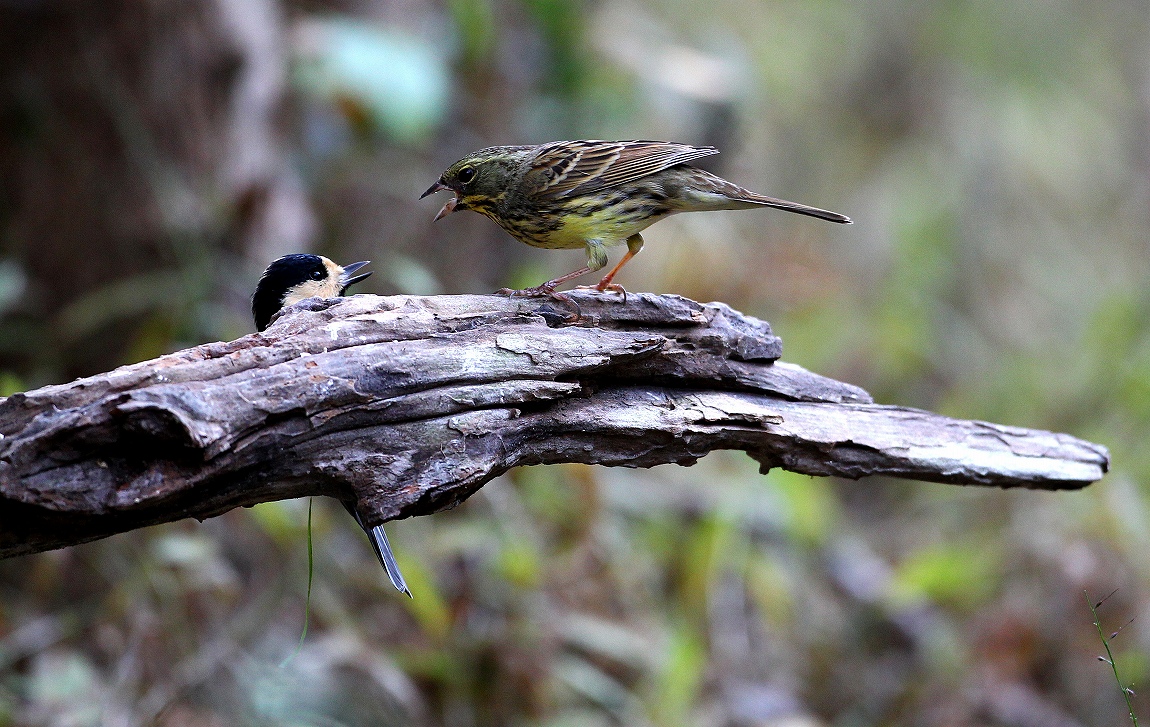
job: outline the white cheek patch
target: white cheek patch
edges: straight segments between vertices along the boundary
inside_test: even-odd
[[[310,297],[333,298],[339,295],[339,286],[338,277],[334,278],[329,277],[321,281],[306,281],[295,286],[287,291],[282,304],[285,307]]]
[[[323,264],[325,266],[327,273],[327,281],[339,281],[339,280],[343,273],[343,268],[326,257],[320,256]]]

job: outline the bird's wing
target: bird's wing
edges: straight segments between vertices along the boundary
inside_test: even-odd
[[[531,163],[532,168],[529,174],[529,193],[537,197],[554,199],[589,193],[625,184],[673,166],[718,153],[714,147],[697,147],[671,142],[639,140],[623,141],[582,140],[554,142],[541,146]]]

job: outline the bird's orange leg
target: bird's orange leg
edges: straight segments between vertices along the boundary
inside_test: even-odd
[[[611,283],[614,277],[628,261],[640,252],[644,243],[643,239],[640,234],[635,234],[627,239],[628,250],[618,263],[605,275],[596,286],[578,286],[582,289],[593,289],[603,293],[608,290],[621,293],[625,303],[627,292],[621,285]]]
[[[620,285],[611,283],[613,278],[619,271],[634,255],[632,251],[628,250],[615,267],[605,275],[597,285],[588,287],[592,287],[602,293],[608,289],[612,290],[621,289]]]

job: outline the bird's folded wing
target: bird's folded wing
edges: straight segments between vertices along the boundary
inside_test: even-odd
[[[621,141],[606,141],[585,140],[555,142],[543,145],[532,162],[533,170],[528,176],[530,193],[539,198],[554,199],[592,193],[631,182],[673,166],[718,153],[714,147],[697,147],[671,142],[641,140]]]

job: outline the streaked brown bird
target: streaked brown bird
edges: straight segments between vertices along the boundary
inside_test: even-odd
[[[436,221],[456,210],[474,210],[492,219],[516,239],[534,247],[557,249],[586,248],[587,266],[533,288],[499,291],[510,295],[535,296],[548,295],[570,303],[570,299],[554,290],[559,284],[605,267],[608,261],[607,247],[625,243],[628,249],[622,259],[593,288],[600,291],[623,289],[612,282],[619,270],[643,248],[641,231],[664,217],[681,212],[706,211],[771,207],[841,223],[850,223],[851,219],[841,214],[752,192],[706,171],[687,165],[689,161],[719,153],[715,148],[646,140],[614,141],[585,140],[552,142],[535,146],[501,146],[482,149],[454,163],[420,198],[446,189],[454,194],[435,217]]]

